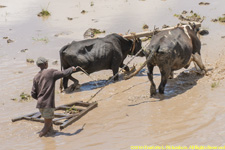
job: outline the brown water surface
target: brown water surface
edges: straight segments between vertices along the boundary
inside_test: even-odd
[[[90,6],[91,0],[74,1],[70,0],[63,2],[59,0],[50,1],[40,0],[1,0],[0,5],[8,6],[0,9],[0,84],[0,115],[0,128],[1,132],[0,139],[0,149],[38,149],[55,150],[66,149],[83,150],[108,149],[129,149],[133,145],[169,145],[180,146],[200,145],[225,146],[225,100],[225,80],[225,39],[220,38],[225,35],[225,24],[211,22],[211,20],[223,16],[225,2],[220,0],[208,1],[211,5],[203,6],[198,5],[199,0],[169,0],[165,1],[153,0],[144,1],[138,0],[93,0],[94,6]],[[180,14],[183,10],[196,12],[201,16],[206,16],[201,28],[209,30],[209,35],[201,37],[202,45],[202,58],[207,68],[214,68],[207,76],[201,76],[191,71],[193,65],[183,74],[182,70],[175,72],[175,79],[169,81],[166,87],[164,95],[158,95],[153,98],[149,98],[149,88],[150,84],[147,77],[146,69],[139,75],[129,80],[112,83],[103,89],[92,101],[98,101],[99,106],[83,117],[78,121],[52,137],[39,138],[37,132],[42,128],[43,124],[35,122],[23,121],[12,123],[11,118],[37,111],[35,100],[24,102],[12,101],[13,97],[19,99],[20,92],[30,93],[33,78],[39,69],[33,64],[26,63],[26,59],[30,58],[36,60],[40,55],[49,59],[50,68],[60,69],[60,65],[52,65],[52,61],[59,60],[59,51],[61,47],[73,40],[82,40],[84,32],[89,28],[95,28],[107,31],[105,35],[115,33],[138,32],[142,31],[142,25],[147,24],[151,30],[155,26],[160,28],[165,24],[172,26],[176,25],[179,21],[173,14]],[[83,84],[80,90],[70,94],[59,94],[58,87],[56,91],[56,106],[76,101],[86,101],[99,90],[91,79],[81,72],[73,75]],[[99,86],[103,86],[113,72],[107,70],[91,74],[92,78],[96,80]],[[51,14],[50,18],[44,19],[37,17],[42,8],[47,9]],[[160,79],[159,70],[155,69],[154,76],[155,84],[159,85]],[[129,66],[135,63],[139,65],[144,62],[145,58],[136,58]],[[13,40],[13,43],[8,43],[3,37]],[[212,83],[218,83],[218,87],[212,88]],[[21,49],[29,49],[24,54]],[[82,9],[88,12],[81,15]],[[68,21],[67,17],[74,18]],[[132,57],[128,57],[126,63]],[[85,123],[84,129],[80,130]],[[54,127],[59,130],[58,126]]]

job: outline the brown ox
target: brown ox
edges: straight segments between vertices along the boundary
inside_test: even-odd
[[[194,61],[199,67],[202,71],[203,69],[206,74],[206,69],[202,61],[200,51],[201,47],[201,43],[197,35],[197,30],[194,24],[190,25],[180,26],[176,27],[176,28],[160,32],[152,37],[151,42],[148,46],[145,52],[146,58],[146,62],[135,72],[128,77],[127,76],[127,80],[136,74],[147,64],[148,70],[148,77],[151,83],[150,92],[151,96],[156,95],[156,88],[155,84],[153,80],[153,70],[154,66],[158,66],[160,70],[161,76],[161,82],[158,89],[160,94],[164,94],[164,89],[167,82],[168,77],[173,75],[173,71],[183,68],[188,68],[191,62]]]

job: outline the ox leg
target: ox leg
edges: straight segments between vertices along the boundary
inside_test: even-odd
[[[173,71],[171,71],[169,77],[167,78],[172,79],[174,78],[174,74]]]
[[[196,53],[194,54],[193,55],[193,61],[196,62],[200,69],[205,71],[206,74],[207,72],[207,71],[202,61],[201,56],[200,54]]]
[[[63,87],[65,90],[68,86],[68,79],[69,81],[68,77],[64,77],[63,80]]]
[[[71,90],[76,90],[74,89],[79,88],[79,81],[76,79],[71,76],[73,75],[68,76],[68,78],[74,82],[74,84],[71,88],[73,89]]]
[[[150,95],[151,97],[156,94],[156,88],[155,84],[153,80],[153,71],[154,65],[148,64],[147,65],[149,73],[148,71],[147,75],[148,73],[148,77],[151,83],[150,90]]]
[[[193,60],[193,56],[192,55],[189,61],[184,68],[187,69],[190,65]]]
[[[161,78],[161,82],[158,89],[159,89],[159,93],[162,94],[164,94],[165,85],[166,85],[168,78],[171,72],[171,69],[169,69],[169,66],[164,66],[166,67],[160,68]]]
[[[111,69],[113,70],[113,76],[115,76],[114,78],[114,81],[118,81],[119,80],[119,77],[117,73],[118,73],[118,67],[116,68]],[[117,74],[117,75],[116,74]],[[116,76],[115,75],[116,75]]]

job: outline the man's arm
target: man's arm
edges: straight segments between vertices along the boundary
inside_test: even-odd
[[[57,71],[59,70],[54,71],[53,75],[55,80],[59,79],[63,77],[69,76],[71,74],[75,71],[76,71],[76,68],[72,66],[73,67],[71,67],[67,69],[62,71]]]
[[[33,80],[33,84],[31,92],[31,96],[35,99],[37,99],[37,91],[36,86],[37,86],[34,78]]]

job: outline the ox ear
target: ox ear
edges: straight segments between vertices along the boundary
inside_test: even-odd
[[[197,34],[197,32],[201,29],[198,28],[194,22],[188,22],[189,25],[196,34]]]

